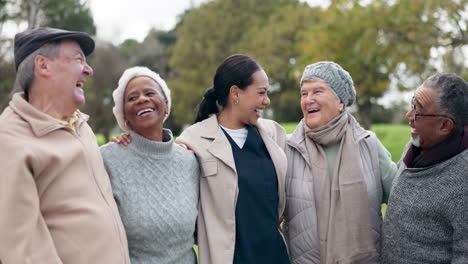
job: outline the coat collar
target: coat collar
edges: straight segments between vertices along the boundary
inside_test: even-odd
[[[231,146],[227,138],[221,128],[217,120],[217,116],[213,114],[212,116],[201,122],[206,131],[201,137],[204,138],[214,140],[207,149],[211,154],[222,161],[235,171],[236,171],[235,163],[232,151],[226,151],[226,146]],[[269,130],[264,127],[263,122],[265,120],[259,119],[255,127],[257,128],[262,139],[276,168],[278,175],[285,175],[286,171],[285,168],[279,167],[277,165],[283,163],[285,158],[280,155],[284,152],[278,152],[278,146],[274,140],[272,135],[268,132]]]
[[[12,99],[9,104],[10,108],[24,120],[29,124],[35,136],[40,137],[59,129],[66,128],[65,126],[61,125],[54,121],[46,114],[38,110],[26,101],[23,93],[15,93]],[[79,128],[89,117],[83,113],[79,112],[80,118],[76,123],[76,128]]]
[[[213,142],[208,146],[207,151],[230,167],[232,170],[236,171],[235,161],[233,156],[232,151],[226,151],[226,146],[231,146],[227,138],[224,133],[221,129],[217,120],[217,116],[214,114],[202,122],[202,124],[207,132],[200,137],[213,140]]]
[[[288,136],[286,144],[295,149],[302,155],[305,161],[309,167],[311,166],[310,161],[309,155],[307,150],[305,140],[304,123],[304,119],[302,119],[298,124],[292,134],[288,135]]]

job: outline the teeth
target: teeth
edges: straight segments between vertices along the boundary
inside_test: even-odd
[[[146,109],[141,110],[136,114],[139,116],[145,113],[149,112],[153,112],[155,110],[148,108]]]

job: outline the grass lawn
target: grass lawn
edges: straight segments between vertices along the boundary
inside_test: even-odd
[[[387,149],[391,153],[393,161],[397,162],[400,158],[403,151],[403,149],[410,139],[411,135],[410,133],[411,129],[408,125],[401,125],[379,124],[375,124],[377,125],[372,125],[371,130],[377,134],[377,136],[381,142]]]
[[[106,143],[105,138],[102,134],[96,134],[96,137],[98,145],[101,146],[105,144]]]

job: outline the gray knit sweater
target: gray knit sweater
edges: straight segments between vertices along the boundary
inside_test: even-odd
[[[196,258],[192,248],[194,241],[194,233],[196,224],[199,186],[199,169],[197,160],[193,154],[174,143],[170,130],[164,129],[163,134],[164,142],[157,142],[149,140],[135,133],[130,132],[132,143],[127,147],[114,143],[109,143],[100,148],[107,171],[111,179],[113,191],[126,232],[128,240],[131,264],[175,264],[191,264],[196,263]]]
[[[407,168],[403,162],[399,163],[401,174],[396,180],[389,199],[388,208],[383,225],[382,262],[390,264],[417,263],[425,264],[430,263],[434,264],[451,263],[468,264],[468,149],[452,158],[436,165],[424,168]]]

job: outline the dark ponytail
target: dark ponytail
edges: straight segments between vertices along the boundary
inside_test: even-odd
[[[227,103],[231,86],[235,85],[241,89],[244,89],[252,83],[253,79],[252,75],[262,68],[255,60],[248,56],[240,54],[236,54],[230,56],[223,61],[216,71],[213,82],[213,87],[206,90],[203,98],[197,108],[197,113],[195,123],[208,118],[211,114],[215,114],[219,112],[218,106],[224,107]]]
[[[203,120],[209,117],[209,115],[214,113],[218,113],[219,111],[217,104],[216,105],[217,97],[215,91],[216,90],[212,87],[206,90],[203,96],[202,100],[197,107],[197,115],[195,121],[195,123]]]

